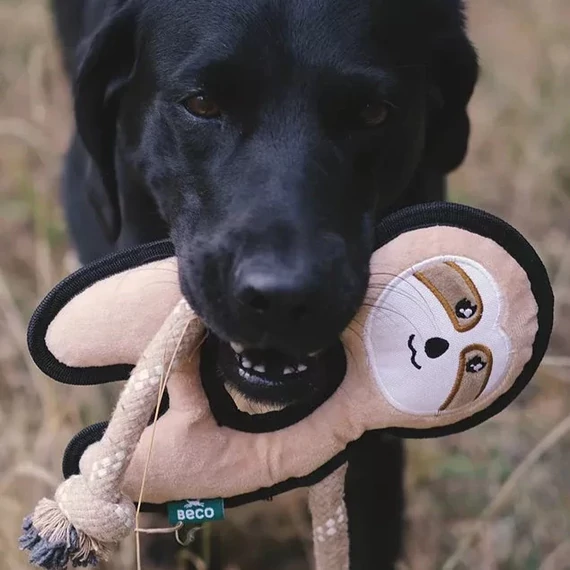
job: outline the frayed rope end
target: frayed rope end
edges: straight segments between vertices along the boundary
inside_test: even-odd
[[[57,504],[52,500],[43,499],[38,505],[33,515],[28,516],[24,520],[22,528],[23,532],[19,540],[20,550],[29,551],[29,560],[32,565],[49,570],[65,570],[70,563],[73,567],[81,567],[96,566],[100,560],[106,560],[110,552],[110,547],[97,541],[74,528]]]

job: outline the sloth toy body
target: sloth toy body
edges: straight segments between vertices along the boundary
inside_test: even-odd
[[[29,330],[29,349],[39,367],[58,381],[82,385],[129,379],[111,423],[90,427],[70,442],[64,462],[67,490],[56,493],[56,502],[42,502],[27,522],[22,544],[31,551],[32,561],[47,568],[63,568],[68,563],[90,563],[106,554],[105,544],[115,541],[134,529],[133,504],[141,498],[146,508],[155,510],[172,501],[222,498],[231,507],[301,486],[310,486],[317,565],[320,570],[347,570],[350,550],[343,496],[344,463],[350,460],[351,445],[367,431],[382,429],[404,437],[436,437],[468,429],[498,413],[516,397],[532,377],[545,353],[552,329],[553,295],[544,266],[528,242],[506,223],[478,210],[453,204],[432,204],[407,209],[388,218],[378,229],[378,248],[371,259],[371,280],[364,304],[342,337],[337,386],[314,410],[271,412],[253,420],[233,407],[226,392],[212,381],[211,351],[216,349],[205,328],[182,297],[176,277],[177,263],[171,244],[163,242],[121,253],[80,270],[53,290],[36,311]],[[106,482],[104,504],[122,513],[112,530],[101,531],[73,517],[74,492],[82,502],[99,500],[95,489],[109,478],[114,482],[110,493]],[[60,509],[69,525],[66,536],[55,533],[44,512]],[[156,422],[148,425],[166,384],[168,404]],[[123,436],[120,414],[129,410],[129,435]],[[56,543],[60,545],[57,557],[48,546]],[[82,534],[82,548],[71,537]]]

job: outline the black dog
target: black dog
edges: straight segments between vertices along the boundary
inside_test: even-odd
[[[359,307],[368,282],[368,262],[374,247],[374,224],[390,211],[414,203],[444,199],[446,175],[463,161],[470,134],[466,109],[479,74],[476,55],[466,35],[462,0],[54,0],[54,10],[67,71],[73,82],[77,130],[68,153],[64,173],[63,190],[69,229],[82,262],[89,262],[111,251],[170,236],[180,259],[180,281],[183,292],[217,338],[238,355],[224,366],[225,381],[251,399],[288,406],[314,397],[327,381],[319,367],[319,353],[334,344]],[[403,461],[401,445],[374,433],[361,442],[348,472],[352,570],[391,569],[400,549],[403,502],[401,476]]]

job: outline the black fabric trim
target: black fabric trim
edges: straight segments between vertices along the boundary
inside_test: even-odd
[[[164,240],[113,254],[81,268],[67,277],[52,290],[43,300],[33,314],[29,324],[27,337],[28,349],[33,360],[40,370],[48,376],[61,383],[75,385],[97,385],[127,379],[133,367],[133,363],[96,367],[70,367],[58,361],[46,346],[46,338],[48,327],[58,314],[72,299],[95,283],[119,273],[155,261],[174,256],[174,247],[171,242]]]
[[[79,467],[81,458],[88,447],[101,440],[110,422],[106,421],[87,426],[75,435],[68,444],[64,452],[62,463],[62,472],[65,479],[80,473]]]

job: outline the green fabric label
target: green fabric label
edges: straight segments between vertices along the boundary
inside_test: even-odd
[[[170,524],[176,524],[181,523],[198,525],[208,522],[223,520],[225,515],[224,508],[224,499],[212,499],[210,500],[188,500],[168,503],[168,516]]]

